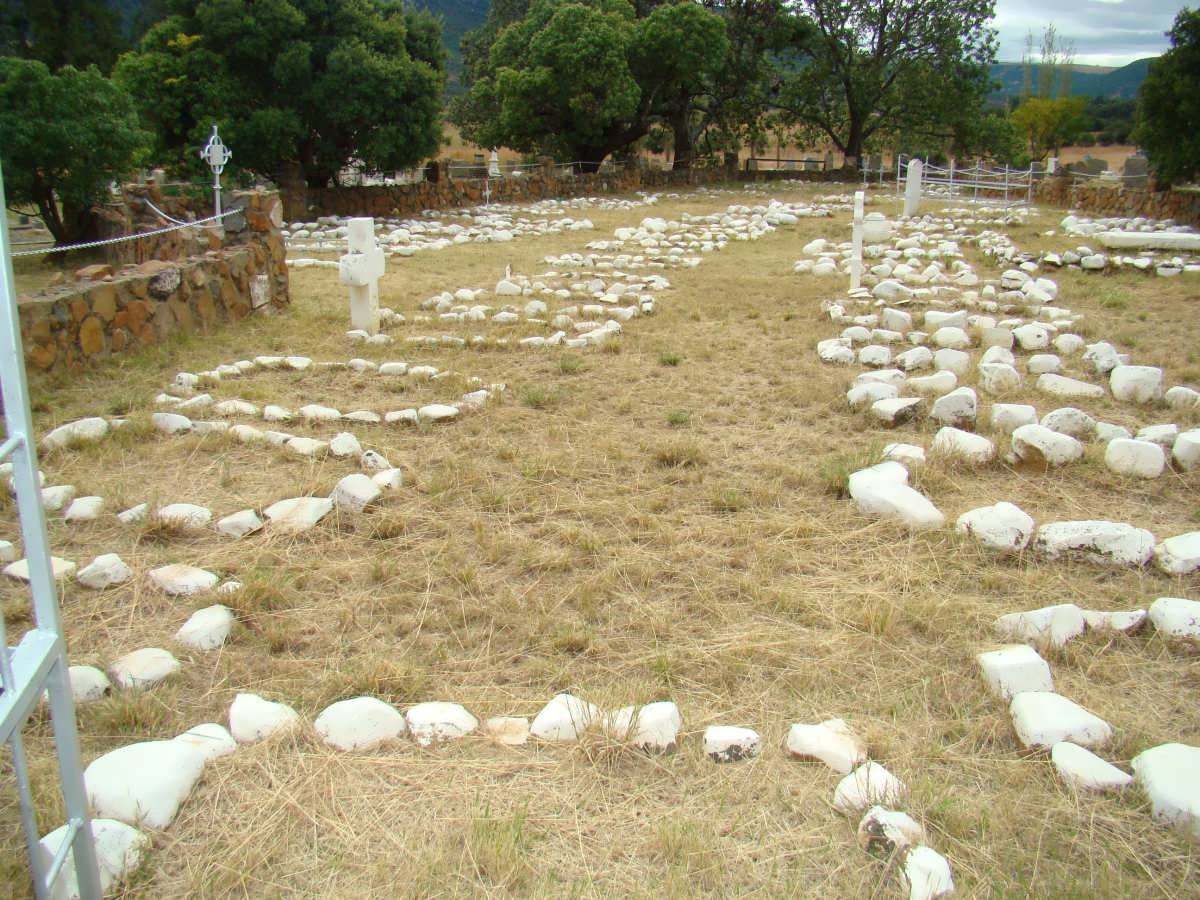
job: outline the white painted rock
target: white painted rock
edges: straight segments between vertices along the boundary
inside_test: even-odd
[[[925,347],[915,347],[907,351],[897,354],[893,361],[906,371],[913,371],[931,368],[933,364],[934,356],[932,351]]]
[[[269,523],[275,528],[288,533],[298,533],[311,529],[333,509],[333,502],[330,498],[299,497],[279,501],[266,508],[263,513]]]
[[[1086,621],[1080,608],[1073,604],[1058,604],[1038,609],[1003,615],[997,618],[993,626],[1000,635],[1032,641],[1047,640],[1058,647],[1086,631]]]
[[[1126,611],[1111,611],[1081,610],[1088,629],[1116,631],[1128,633],[1138,630],[1147,619],[1147,611],[1141,609]]]
[[[238,693],[229,710],[230,732],[239,743],[255,742],[291,728],[297,723],[299,717],[295,710],[285,704],[268,701],[258,695],[246,693]]]
[[[1184,471],[1190,471],[1200,467],[1200,429],[1194,429],[1182,432],[1175,437],[1172,446],[1172,457],[1178,467]]]
[[[60,485],[41,489],[41,501],[44,509],[50,512],[54,512],[62,509],[70,503],[76,494],[76,489],[74,485]]]
[[[908,791],[906,785],[881,765],[873,761],[867,761],[845,776],[836,786],[832,802],[835,810],[847,816],[858,815],[868,808],[877,805],[894,805],[899,803]]]
[[[857,358],[860,364],[868,367],[881,368],[889,366],[892,360],[892,354],[888,347],[881,345],[869,345],[863,347],[858,351]]]
[[[460,410],[456,407],[445,404],[431,404],[418,408],[417,413],[418,422],[435,423],[451,421],[460,415]]]
[[[966,331],[961,328],[953,326],[942,326],[932,333],[931,340],[939,348],[963,350],[971,345],[971,340]]]
[[[98,555],[86,566],[77,572],[76,579],[82,585],[91,589],[98,590],[126,582],[133,577],[131,571],[121,558],[116,553]]]
[[[329,441],[329,451],[335,458],[360,457],[363,452],[360,442],[352,433],[342,432]]]
[[[264,527],[264,523],[253,509],[245,509],[221,518],[216,524],[216,530],[229,537],[237,539],[260,530]]]
[[[1017,390],[1021,387],[1021,375],[1012,365],[1004,363],[981,363],[978,367],[979,385],[980,389],[992,395],[997,395]]]
[[[1194,531],[1165,539],[1155,547],[1155,561],[1158,568],[1169,574],[1182,575],[1200,571],[1200,531]]]
[[[1177,424],[1161,424],[1144,427],[1138,430],[1135,436],[1138,440],[1148,441],[1159,445],[1166,449],[1172,449],[1181,434]]]
[[[990,549],[1009,552],[1019,552],[1027,546],[1034,532],[1035,522],[1028,514],[1013,504],[1003,501],[992,506],[973,509],[960,515],[956,523],[956,531],[977,541]]]
[[[938,396],[954,390],[958,383],[956,375],[948,370],[941,370],[931,375],[909,378],[905,386],[914,393],[924,396]]]
[[[1162,369],[1156,367],[1127,365],[1118,365],[1110,371],[1110,388],[1115,398],[1122,401],[1138,403],[1148,403],[1162,399],[1164,389]]]
[[[812,725],[797,723],[791,725],[785,743],[786,750],[794,757],[805,760],[818,760],[840,774],[847,774],[867,759],[867,748],[865,742],[855,734],[842,719],[831,719]]]
[[[149,512],[149,507],[148,503],[140,503],[122,512],[117,514],[117,518],[122,524],[129,525],[135,524],[144,521]]]
[[[1019,693],[1029,691],[1041,691],[1050,692],[1054,691],[1052,674],[1048,664],[1033,648],[1025,644],[1015,644],[977,654],[976,658],[986,681],[993,694],[1006,702]]]
[[[1109,470],[1117,474],[1143,478],[1157,478],[1163,473],[1166,461],[1165,455],[1161,447],[1154,443],[1132,439],[1119,438],[1110,441],[1107,445],[1105,453],[1105,463]]]
[[[1030,356],[1026,364],[1028,372],[1032,375],[1039,375],[1049,373],[1060,373],[1062,366],[1061,360],[1056,354],[1041,353]]]
[[[381,453],[374,451],[367,451],[360,456],[360,463],[365,470],[375,472],[386,471],[392,468],[391,464]]]
[[[939,429],[930,446],[931,452],[960,460],[972,465],[983,465],[991,461],[995,456],[996,451],[995,446],[988,438],[950,426]]]
[[[1200,601],[1182,598],[1160,597],[1150,606],[1148,617],[1156,629],[1166,637],[1200,640]]]
[[[818,356],[823,362],[835,364],[847,365],[853,362],[856,358],[854,350],[849,346],[849,342],[841,337],[819,341],[817,345]]]
[[[299,408],[298,412],[307,420],[312,421],[335,421],[341,418],[341,412],[335,408],[323,406],[318,404],[309,404]]]
[[[314,722],[314,728],[327,744],[343,751],[369,749],[402,736],[407,728],[405,718],[399,711],[387,703],[374,697],[362,696],[338,701],[325,708]]]
[[[106,674],[96,667],[84,665],[77,665],[68,667],[68,675],[73,698],[76,703],[88,703],[101,699],[108,694],[112,686],[110,681]]]
[[[918,414],[923,401],[919,398],[895,398],[876,401],[871,406],[871,415],[882,423],[895,426],[913,420]]]
[[[229,607],[219,604],[196,611],[176,633],[175,640],[185,646],[198,650],[211,650],[219,648],[228,639],[235,617]]]
[[[57,427],[44,436],[41,442],[42,448],[47,451],[84,443],[91,443],[102,439],[108,434],[110,426],[105,419],[98,417],[89,417],[65,424]]]
[[[1013,329],[1013,337],[1022,350],[1033,351],[1046,349],[1050,344],[1051,336],[1049,330],[1040,324],[1032,323],[1026,323]]]
[[[923,465],[926,461],[925,449],[916,445],[901,443],[893,443],[885,446],[882,455],[885,461],[893,461],[901,464],[908,468]]]
[[[98,817],[117,819],[131,825],[142,825],[155,829],[164,829],[172,823],[182,802],[188,797],[202,773],[205,763],[205,755],[193,747],[176,741],[151,741],[131,744],[106,753],[91,763],[84,771],[84,784],[90,807]]]
[[[969,370],[971,361],[970,354],[962,350],[950,348],[943,348],[936,351],[933,358],[933,367],[937,370],[944,370],[952,372],[959,377],[965,376]]]
[[[1105,744],[1111,739],[1113,732],[1109,724],[1077,704],[1060,695],[1050,692],[1023,692],[1015,695],[1010,704],[1010,714],[1018,737],[1025,748],[1045,750],[1062,741],[1069,741],[1084,747],[1095,747]]]
[[[574,741],[598,720],[600,712],[596,706],[567,693],[561,693],[554,696],[538,714],[529,728],[531,736],[540,740],[553,741]]]
[[[103,498],[98,496],[87,496],[74,499],[64,513],[64,521],[72,523],[78,522],[93,521],[97,519],[103,510],[104,504]]]
[[[1132,438],[1133,436],[1129,430],[1122,426],[1100,421],[1095,423],[1095,432],[1093,436],[1094,440],[1101,445],[1106,445],[1113,440],[1124,438]]]
[[[1067,399],[1097,399],[1105,397],[1105,392],[1102,387],[1065,376],[1047,373],[1038,377],[1036,384],[1038,390],[1046,394]]]
[[[238,745],[227,729],[218,723],[209,722],[194,726],[173,739],[177,742],[191,746],[201,752],[207,762],[234,753]]]
[[[734,726],[714,725],[706,728],[703,737],[703,745],[704,753],[715,762],[722,763],[734,762],[758,756],[761,748],[761,738],[757,732],[748,728]]]
[[[175,434],[188,431],[192,428],[192,422],[188,417],[174,413],[156,412],[151,415],[151,423],[155,429],[166,434]]]
[[[895,385],[879,382],[868,382],[852,386],[847,392],[846,397],[849,406],[853,409],[871,405],[880,400],[898,398],[899,390]]]
[[[931,417],[937,421],[949,426],[960,427],[973,425],[976,419],[977,411],[977,397],[975,392],[971,387],[961,386],[940,397],[932,404]]]
[[[1105,521],[1085,520],[1053,523],[1039,527],[1034,544],[1035,548],[1052,558],[1068,555],[1075,556],[1103,565],[1145,565],[1153,554],[1155,543],[1154,536],[1148,531],[1127,524]]]
[[[1181,828],[1195,838],[1200,840],[1200,748],[1177,743],[1168,743],[1146,750],[1134,758],[1131,763],[1137,781],[1151,801],[1153,818],[1157,821]]]
[[[148,571],[147,576],[154,585],[171,596],[184,596],[208,590],[216,586],[219,581],[219,576],[205,570],[185,564],[172,564]]]
[[[530,732],[530,724],[528,718],[511,716],[498,716],[489,718],[483,723],[482,730],[489,738],[505,746],[523,746],[528,743]]]
[[[1085,451],[1083,444],[1074,438],[1057,432],[1039,424],[1028,424],[1017,427],[1011,434],[1012,449],[1018,458],[1026,462],[1050,466],[1064,465],[1082,458]]]
[[[403,470],[399,468],[390,468],[375,473],[372,477],[372,481],[383,490],[393,490],[398,489],[403,485],[404,481]]]
[[[895,518],[913,529],[939,528],[945,523],[945,517],[926,497],[907,485],[907,471],[898,463],[886,462],[852,474],[848,481],[848,490],[859,512],[868,516],[886,518]]]
[[[337,508],[359,513],[382,495],[382,488],[366,474],[357,473],[346,476],[339,481],[331,495],[334,504]]]
[[[212,518],[212,512],[204,507],[188,503],[176,503],[160,507],[157,511],[157,517],[163,524],[173,527],[188,529],[202,529],[208,525]]]
[[[991,425],[993,430],[1000,433],[1010,435],[1020,426],[1030,424],[1037,424],[1038,420],[1036,408],[1031,405],[994,403],[991,408]]]
[[[426,747],[434,743],[460,738],[472,732],[479,726],[477,718],[459,704],[444,702],[426,702],[418,704],[407,711],[405,718],[409,732],[419,745]]]
[[[1077,790],[1103,792],[1120,790],[1133,783],[1133,777],[1083,747],[1067,741],[1054,744],[1051,749],[1051,759],[1063,781]]]
[[[1041,422],[1043,426],[1059,433],[1067,435],[1081,441],[1090,440],[1095,434],[1097,426],[1096,420],[1087,413],[1072,407],[1063,407],[1051,411],[1042,418]]]
[[[143,853],[151,849],[150,838],[135,827],[115,819],[94,817],[90,821],[92,840],[97,860],[100,891],[102,896],[121,883],[140,866]],[[79,900],[80,894],[73,850],[67,856],[50,897],[54,900]],[[45,872],[68,837],[70,825],[64,824],[40,839],[39,846]]]
[[[913,848],[905,856],[901,872],[903,881],[908,891],[909,900],[935,900],[953,895],[955,890],[949,864],[941,855],[927,846],[922,845]]]
[[[329,442],[307,437],[290,437],[283,433],[269,432],[265,435],[269,440],[274,434],[279,436],[278,442],[283,444],[288,449],[302,456],[313,457],[323,456],[329,449]]]
[[[871,855],[885,859],[902,857],[910,848],[920,844],[925,840],[925,831],[921,825],[905,813],[892,810],[876,805],[867,810],[858,827],[858,840],[863,849]]]
[[[664,754],[673,753],[677,747],[678,733],[682,727],[682,717],[676,704],[670,701],[657,701],[640,707],[628,706],[601,717],[602,729],[615,740],[628,741],[635,747],[651,754]]]
[[[159,648],[143,648],[125,655],[113,663],[109,670],[115,682],[122,687],[132,689],[143,689],[152,687],[180,669],[180,663],[169,651]]]
[[[1171,408],[1184,410],[1200,408],[1200,392],[1185,386],[1173,386],[1164,393],[1164,400]]]

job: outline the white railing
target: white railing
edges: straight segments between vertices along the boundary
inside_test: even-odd
[[[1028,207],[1032,200],[1035,172],[1032,165],[1026,169],[1014,169],[1006,165],[1002,167],[986,167],[980,164],[968,167],[958,167],[953,159],[945,168],[922,160],[921,196],[948,202],[965,202],[1006,207],[1021,205]],[[899,201],[908,162],[913,158],[900,154],[896,162],[896,194]]]

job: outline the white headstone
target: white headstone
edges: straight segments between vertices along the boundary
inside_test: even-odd
[[[370,335],[377,334],[379,327],[378,292],[378,280],[384,273],[384,253],[375,243],[373,217],[350,218],[347,232],[348,252],[339,259],[339,282],[349,288],[350,300],[351,328],[365,331]]]
[[[489,177],[501,177],[502,174],[497,150],[493,149],[491,152],[488,169],[488,173]]]
[[[923,164],[919,159],[913,159],[908,163],[905,186],[904,215],[910,217],[916,215],[920,205]]]
[[[863,245],[864,204],[865,200],[864,192],[860,191],[854,193],[854,203],[852,227],[852,250],[850,262],[850,291],[860,288],[863,265],[862,249]]]

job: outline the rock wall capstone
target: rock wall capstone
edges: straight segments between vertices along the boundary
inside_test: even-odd
[[[1100,217],[1142,217],[1160,219],[1174,219],[1178,224],[1200,226],[1200,190],[1157,190],[1091,183],[1074,183],[1070,177],[1050,177],[1041,181],[1035,189],[1035,202],[1085,212]]]

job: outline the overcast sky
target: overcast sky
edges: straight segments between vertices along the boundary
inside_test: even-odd
[[[1021,61],[1025,36],[1031,30],[1039,41],[1045,26],[1054,23],[1061,38],[1075,42],[1077,63],[1099,65],[1123,65],[1136,59],[1160,54],[1170,47],[1164,33],[1169,30],[1178,11],[1189,4],[1175,0],[996,0],[996,17],[992,25],[999,31],[999,50],[996,58],[1002,61]],[[1189,3],[1194,8],[1195,0]]]

